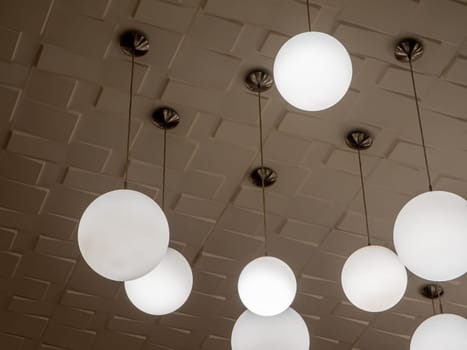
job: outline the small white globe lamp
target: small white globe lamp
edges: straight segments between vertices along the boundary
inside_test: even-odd
[[[98,197],[87,207],[81,218],[78,229],[78,240],[79,248],[84,259],[95,272],[106,278],[117,281],[131,280],[142,276],[150,271],[161,261],[167,250],[169,239],[169,228],[165,215],[158,205],[149,197],[139,192],[131,190],[114,190]]]
[[[269,256],[263,256],[252,261],[245,266],[241,272],[238,283],[238,290],[240,298],[244,305],[252,312],[261,316],[274,316],[286,310],[291,304],[295,298],[297,286],[295,275],[291,268],[284,262],[277,258]]]
[[[453,193],[442,191],[433,191],[420,194],[406,203],[396,218],[394,229],[394,243],[396,251],[405,266],[416,275],[424,279],[434,281],[448,281],[462,276],[467,270],[467,255],[465,251],[467,244],[467,202],[461,197]]]
[[[396,305],[404,295],[407,285],[407,275],[406,270],[396,254],[387,248],[380,246],[373,245],[361,248],[354,252],[346,261],[343,267],[341,278],[342,286],[345,294],[351,303],[360,309],[369,312],[381,312],[389,309]]]
[[[301,316],[291,308],[276,316],[266,317],[257,315],[247,310],[242,314],[236,322],[232,331],[231,342],[232,350],[309,350],[310,344],[309,332],[305,323]]]
[[[193,277],[191,268],[184,256],[170,247],[160,263],[149,273],[135,280],[125,282],[124,286],[127,295],[132,304],[140,310],[151,315],[163,315],[171,313],[180,308],[186,301],[191,293],[193,282]]]
[[[276,86],[282,97],[293,106],[304,111],[320,111],[331,107],[341,100],[348,90],[352,79],[352,65],[350,57],[344,46],[336,38],[324,33],[311,31],[296,35],[287,41],[280,49],[276,56],[273,69]]]
[[[437,350],[441,349],[446,350],[462,350],[467,349],[467,320],[460,316],[452,314],[439,314],[429,318],[420,324],[414,333],[411,340],[410,346],[410,350]]]

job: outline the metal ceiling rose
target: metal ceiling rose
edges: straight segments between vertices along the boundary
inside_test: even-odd
[[[372,146],[373,140],[372,136],[367,131],[360,129],[356,129],[351,131],[346,135],[345,141],[348,147],[355,150],[364,150],[369,148]]]
[[[405,38],[400,41],[397,44],[394,51],[395,58],[399,61],[404,62],[408,62],[410,58],[412,61],[416,61],[417,59],[421,57],[424,51],[424,47],[422,43],[418,40],[414,38]]]
[[[440,285],[432,284],[426,284],[420,288],[420,292],[423,297],[430,299],[436,299],[443,295],[444,295],[444,290]]]
[[[169,107],[160,107],[155,110],[152,115],[152,119],[154,124],[161,129],[166,129],[166,130],[175,128],[180,122],[180,117],[178,113],[173,109]]]
[[[254,92],[264,92],[268,90],[272,87],[273,83],[273,78],[271,74],[265,70],[257,69],[258,70],[253,70],[248,73],[245,80],[246,87],[250,90]]]
[[[250,177],[252,181],[255,186],[262,187],[262,180],[264,176],[264,187],[268,187],[274,184],[277,180],[277,172],[271,168],[267,167],[257,167],[251,172]]]
[[[127,30],[120,35],[120,46],[122,51],[126,54],[130,56],[140,57],[145,55],[149,50],[149,41],[146,35],[142,32],[138,30]]]

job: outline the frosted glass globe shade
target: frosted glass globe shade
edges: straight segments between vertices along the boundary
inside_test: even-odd
[[[396,251],[405,266],[416,275],[424,279],[434,281],[448,281],[462,276],[467,271],[467,255],[465,251],[467,244],[467,202],[461,197],[453,193],[442,191],[433,191],[418,195],[405,204],[396,219],[394,229],[394,243]]]
[[[404,295],[407,285],[407,273],[405,268],[395,253],[385,247],[379,246],[366,246],[355,251],[346,261],[343,267],[341,278],[342,286],[345,294],[351,303],[362,310],[369,312],[379,312],[387,310],[396,305]]]
[[[257,315],[247,310],[239,317],[235,324],[232,332],[231,341],[232,350],[309,350],[310,344],[310,340],[307,327],[301,316],[290,307],[285,311],[275,316],[266,317]]]
[[[341,100],[349,88],[352,78],[352,65],[350,57],[344,46],[335,38],[327,34],[319,32],[306,32],[297,35],[288,40],[280,49],[276,56],[273,69],[275,84],[282,97],[293,106],[299,109],[307,111],[319,111],[331,107]]]
[[[79,248],[84,259],[93,270],[102,276],[112,280],[123,281],[134,279],[142,276],[150,271],[161,261],[167,250],[169,239],[169,228],[165,215],[156,202],[147,196],[139,192],[131,190],[114,190],[98,197],[87,207],[81,218],[78,229],[78,240]]]
[[[256,259],[247,264],[241,272],[238,283],[238,290],[240,298],[246,308],[255,313],[262,316],[271,316],[276,315],[286,310],[291,304],[295,298],[297,286],[296,279],[294,273],[286,263],[276,257],[265,256]]]
[[[151,271],[147,274],[137,279],[125,282],[124,285],[127,296],[134,306],[146,313],[154,315],[164,315],[175,311],[185,303],[191,293],[193,282],[193,277],[191,267],[182,254],[170,247],[160,263]]]
[[[413,334],[410,345],[410,350],[463,350],[467,349],[467,320],[460,316],[452,314],[439,314],[429,318],[420,324]]]

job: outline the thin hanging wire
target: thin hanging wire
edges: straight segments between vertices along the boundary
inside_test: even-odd
[[[434,298],[431,298],[432,303],[432,307],[433,315],[434,315],[438,314],[436,312],[436,310]]]
[[[428,158],[426,149],[425,140],[421,115],[419,104],[418,94],[417,93],[414,75],[412,60],[411,54],[408,55],[413,91],[416,107],[417,114],[420,133],[423,151],[426,171],[428,183],[429,191],[432,191],[432,185],[431,176],[429,168]]]
[[[309,0],[307,0],[306,4],[307,8],[307,13],[308,27],[308,31],[311,31],[311,19],[310,8],[310,4]]]
[[[357,149],[358,158],[359,164],[360,178],[362,193],[363,202],[365,219],[366,228],[367,238],[368,245],[371,245],[370,234],[369,223],[368,218],[367,203],[366,194],[363,176],[363,170],[362,166],[361,153],[360,149]]]
[[[263,220],[263,227],[265,243],[264,245],[265,255],[266,256],[268,255],[267,230],[266,203],[265,184],[265,180],[266,174],[264,166],[263,138],[262,114],[261,96],[261,92],[258,88],[258,102],[259,124],[259,128],[260,150],[261,183],[262,193]]]
[[[168,128],[164,127],[163,134],[164,135],[163,140],[163,163],[162,182],[162,200],[161,207],[162,205],[162,210],[165,211],[165,194],[166,174],[166,168],[167,140],[167,129]]]
[[[133,52],[132,51],[131,58],[131,72],[130,76],[129,101],[129,111],[127,131],[126,152],[126,157],[124,177],[124,189],[128,189],[128,178],[129,160],[130,146],[131,128],[132,108],[133,90],[134,70],[135,60],[135,56]]]
[[[442,301],[442,290],[438,283],[437,285],[436,283],[436,294],[438,295],[439,305],[440,312],[441,314],[444,313]]]

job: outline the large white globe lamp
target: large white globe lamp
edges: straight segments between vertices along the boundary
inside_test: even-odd
[[[385,247],[379,246],[366,246],[355,251],[346,261],[343,267],[341,278],[342,286],[345,294],[351,303],[362,310],[369,312],[379,312],[387,310],[396,305],[404,295],[407,285],[407,273],[405,268],[395,253]]]
[[[252,261],[245,266],[241,272],[238,283],[238,290],[240,298],[246,308],[258,315],[265,316],[271,316],[276,315],[286,310],[291,304],[295,298],[297,286],[296,279],[294,273],[288,265],[278,258],[267,256],[263,256]]]
[[[297,35],[288,40],[280,49],[275,58],[273,71],[275,83],[282,97],[293,106],[299,109],[307,111],[319,111],[331,107],[341,100],[349,88],[352,77],[352,65],[350,57],[344,46],[335,38],[327,34],[319,32],[306,32]]]
[[[84,259],[93,270],[102,276],[112,280],[123,281],[134,279],[142,276],[150,271],[161,261],[167,250],[169,239],[169,228],[165,215],[158,205],[149,197],[139,192],[131,190],[114,190],[98,197],[87,207],[81,218],[78,229],[78,240],[79,248]]]
[[[467,202],[461,197],[453,193],[442,191],[431,191],[418,195],[405,204],[396,219],[394,229],[394,243],[396,251],[405,266],[416,275],[424,279],[434,281],[448,281],[462,276],[467,271],[467,255],[465,251],[467,244]]]
[[[410,350],[437,350],[441,349],[446,350],[463,350],[467,349],[467,320],[460,316],[452,314],[439,314],[429,318],[420,324],[414,333],[411,340],[410,346]]]
[[[149,273],[137,279],[130,281],[126,281],[124,285],[127,296],[134,306],[146,313],[154,315],[164,315],[175,311],[185,303],[191,293],[193,282],[193,277],[191,268],[184,256],[170,247],[160,263]]]
[[[257,315],[247,310],[242,314],[236,322],[232,331],[231,342],[232,350],[309,350],[310,344],[309,332],[305,323],[301,316],[291,308],[275,316],[266,317]]]

